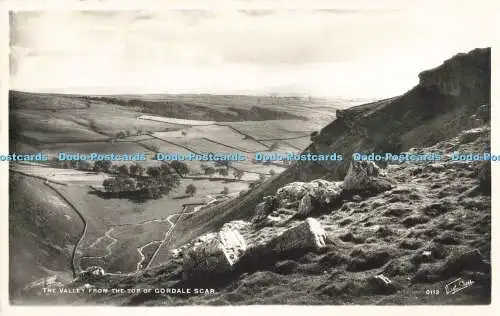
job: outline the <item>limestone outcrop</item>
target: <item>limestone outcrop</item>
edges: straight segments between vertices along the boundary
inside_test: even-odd
[[[183,257],[183,279],[190,279],[197,278],[208,274],[213,275],[222,274],[230,272],[237,261],[246,251],[247,245],[244,239],[237,230],[224,229],[217,233],[212,233],[205,235],[203,239],[184,252]]]
[[[266,196],[261,203],[258,204],[255,209],[255,214],[251,221],[254,223],[260,223],[264,222],[268,215],[275,210],[278,206],[278,202],[275,196]]]
[[[386,179],[384,174],[376,164],[372,161],[353,161],[350,166],[343,183],[343,189],[351,191],[363,191],[377,193],[391,189],[393,187],[390,182]]]
[[[309,182],[293,182],[281,188],[276,192],[276,196],[279,207],[285,207],[289,205],[302,200],[307,194],[312,199],[320,203],[327,204],[331,203],[341,195],[342,189],[342,182],[332,182],[320,179]]]
[[[80,279],[84,281],[89,281],[98,279],[106,275],[106,274],[103,268],[98,266],[91,266],[86,269],[80,273]]]
[[[319,222],[313,218],[307,218],[305,221],[287,230],[273,240],[274,248],[273,246],[273,251],[277,253],[283,253],[296,250],[318,250],[326,246],[326,233]]]

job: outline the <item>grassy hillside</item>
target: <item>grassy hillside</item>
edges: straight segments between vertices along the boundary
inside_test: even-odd
[[[465,55],[459,54],[445,63],[456,68],[456,78],[451,76],[449,66],[439,67],[430,72],[435,78],[436,82],[431,84],[423,82],[401,96],[337,111],[337,119],[320,130],[314,141],[304,152],[328,153],[333,152],[343,153],[345,157],[349,157],[355,152],[367,152],[404,151],[416,146],[428,146],[445,139],[456,136],[459,132],[475,126],[470,118],[482,104],[490,105],[491,48],[473,50]],[[190,220],[183,223],[185,231],[189,231],[189,239],[199,234],[216,229],[229,220],[250,218],[253,214],[256,204],[260,202],[264,196],[273,194],[279,188],[292,181],[309,181],[317,178],[340,180],[345,176],[350,162],[348,158],[343,161],[307,162],[297,162],[278,176],[266,182],[256,190],[224,205],[217,205],[195,215]],[[455,86],[464,88],[458,92],[447,90],[447,80],[451,77],[458,81]],[[178,240],[185,240],[181,235]]]
[[[72,278],[72,252],[83,230],[83,223],[76,213],[55,192],[45,185],[43,180],[24,176],[11,172],[9,179],[10,198],[9,203],[10,210],[9,214],[10,228],[9,233],[10,259],[10,294],[15,298],[19,289],[23,288],[27,284],[48,275],[60,275],[67,278]]]

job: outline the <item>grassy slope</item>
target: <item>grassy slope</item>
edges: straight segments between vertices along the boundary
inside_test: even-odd
[[[479,183],[476,172],[477,162],[453,162],[446,160],[437,162],[407,163],[389,166],[388,177],[398,185],[393,189],[358,202],[348,201],[338,208],[325,210],[315,215],[325,229],[330,242],[323,251],[303,253],[272,261],[267,265],[257,261],[251,270],[243,270],[224,278],[205,279],[198,283],[188,283],[181,281],[181,266],[179,261],[171,260],[164,265],[147,271],[138,276],[127,278],[104,278],[93,283],[97,286],[115,287],[132,285],[137,288],[216,288],[216,295],[128,295],[121,297],[103,297],[100,303],[142,305],[185,305],[298,304],[312,305],[389,304],[437,304],[489,304],[491,287],[490,255],[491,235],[491,198],[488,194],[474,193]],[[483,145],[490,142],[490,132],[487,128],[482,134],[472,141],[459,138],[442,142],[431,148],[424,148],[418,152],[480,151]],[[458,278],[475,281],[471,286],[454,295],[445,295],[444,286]],[[392,281],[392,291],[384,292],[368,283],[367,279],[381,273]],[[87,302],[95,302],[87,297]]]
[[[83,224],[75,212],[53,191],[45,185],[42,180],[36,179],[15,174],[10,174],[10,197],[9,220],[11,224],[9,233],[10,247],[10,289],[12,294],[28,283],[48,275],[59,274],[67,276],[72,276],[71,261],[72,251],[83,229]]]
[[[234,219],[245,219],[252,216],[256,204],[260,202],[264,196],[273,194],[279,188],[292,181],[309,181],[316,178],[321,178],[341,180],[345,175],[350,162],[349,157],[355,152],[367,152],[380,150],[377,145],[393,135],[399,135],[402,142],[402,151],[417,146],[427,146],[444,139],[455,136],[461,131],[472,127],[468,119],[480,105],[490,102],[490,49],[474,51],[469,54],[469,58],[461,59],[459,65],[455,65],[458,69],[463,68],[469,70],[459,72],[468,74],[459,78],[465,86],[476,84],[475,88],[464,88],[464,93],[454,96],[441,93],[419,85],[400,97],[379,101],[340,111],[340,117],[322,129],[315,141],[305,150],[320,153],[338,152],[344,154],[344,162],[330,161],[322,163],[298,162],[272,180],[268,181],[252,192],[233,201],[211,207],[182,223],[184,231],[190,232],[185,236],[179,232],[176,239],[184,242],[198,235],[218,228],[225,222]],[[445,69],[437,68],[432,71],[445,72],[444,81],[451,77],[446,61]]]

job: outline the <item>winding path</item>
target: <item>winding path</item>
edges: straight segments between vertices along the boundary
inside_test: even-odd
[[[40,176],[32,175],[16,170],[10,169],[12,171],[28,177],[44,180],[44,184],[51,189],[65,202],[75,211],[83,223],[84,227],[80,236],[72,252],[71,259],[71,267],[74,278],[82,271],[81,264],[81,259],[105,259],[112,254],[112,247],[119,241],[111,235],[115,227],[134,226],[139,226],[155,222],[168,222],[170,225],[169,229],[166,231],[162,240],[153,240],[137,248],[140,258],[135,271],[128,273],[106,273],[107,275],[122,276],[130,276],[135,275],[144,269],[149,268],[154,259],[157,255],[162,246],[166,243],[175,227],[180,220],[182,215],[195,213],[205,206],[212,204],[218,200],[209,195],[206,196],[211,199],[209,202],[197,205],[191,212],[185,212],[186,208],[192,204],[183,205],[181,212],[169,215],[168,217],[140,222],[134,224],[130,223],[114,225],[107,230],[104,235],[98,238],[89,246],[82,248],[81,244],[87,233],[88,226],[87,222],[76,206],[70,201],[55,187],[51,184],[51,180]],[[82,256],[77,259],[77,252],[80,250],[86,250],[94,247],[106,238],[112,241],[105,247],[106,255],[102,256]],[[159,245],[149,260],[145,267],[143,262],[147,259],[143,252],[144,248],[155,243],[159,243]],[[174,221],[172,220],[176,215],[178,218]],[[65,183],[56,183],[63,185],[69,185]]]
[[[80,246],[86,235],[88,227],[87,222],[84,217],[75,205],[60,192],[52,183],[60,185],[69,185],[66,183],[60,182],[43,177],[30,174],[11,168],[10,170],[26,176],[44,180],[44,184],[51,189],[76,212],[83,224],[83,230],[72,252],[71,259],[71,267],[74,278],[82,271],[81,266],[81,259],[104,259],[112,255],[112,248],[119,241],[111,235],[115,227],[122,226],[138,226],[148,224],[154,222],[168,222],[170,225],[169,229],[165,232],[162,240],[153,240],[137,248],[140,258],[137,264],[134,272],[126,273],[105,273],[110,275],[125,276],[134,275],[144,269],[150,268],[152,263],[157,256],[161,248],[168,242],[172,232],[181,219],[183,215],[195,213],[205,206],[212,204],[217,200],[210,196],[211,200],[207,203],[196,206],[191,212],[186,212],[187,205],[183,205],[182,210],[165,218],[146,221],[133,224],[127,224],[113,225],[106,231],[104,235],[98,238],[90,245],[84,248]],[[101,257],[81,256],[78,261],[76,253],[80,250],[90,249],[95,247],[105,239],[112,240],[105,248],[107,254]],[[297,139],[305,137],[307,135],[294,137],[278,139],[258,139],[242,132],[233,126],[215,122],[207,125],[215,125],[228,127],[239,134],[258,143],[269,150],[271,146],[264,143],[264,141],[273,141]],[[133,141],[130,141],[142,146],[141,141],[152,139],[157,139],[162,141],[185,149],[196,154],[200,154],[190,148],[155,136],[150,132],[151,138]],[[144,263],[146,257],[143,252],[144,248],[157,243],[159,244],[155,251],[145,266]],[[65,142],[68,143],[85,143],[102,142],[107,140],[92,140],[86,141]],[[234,149],[238,149],[236,148],[207,138],[203,138],[209,141]],[[240,170],[248,173],[263,174],[258,172],[245,170]],[[239,149],[237,150],[249,153],[254,153],[252,152]],[[231,166],[232,169],[239,170],[237,167]],[[177,216],[174,222],[172,219]],[[128,141],[121,139],[120,141]]]

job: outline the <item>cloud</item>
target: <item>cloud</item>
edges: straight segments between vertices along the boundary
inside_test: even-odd
[[[77,88],[105,87],[114,93],[158,92],[201,90],[222,93],[233,90],[260,91],[280,90],[324,94],[390,94],[404,91],[415,82],[418,72],[438,64],[455,53],[490,44],[492,32],[490,27],[493,15],[487,6],[449,7],[441,3],[431,7],[424,5],[406,10],[399,8],[342,8],[330,10],[232,10],[110,11],[17,12],[12,15],[11,34],[11,86],[21,90],[55,90],[70,86]]]

